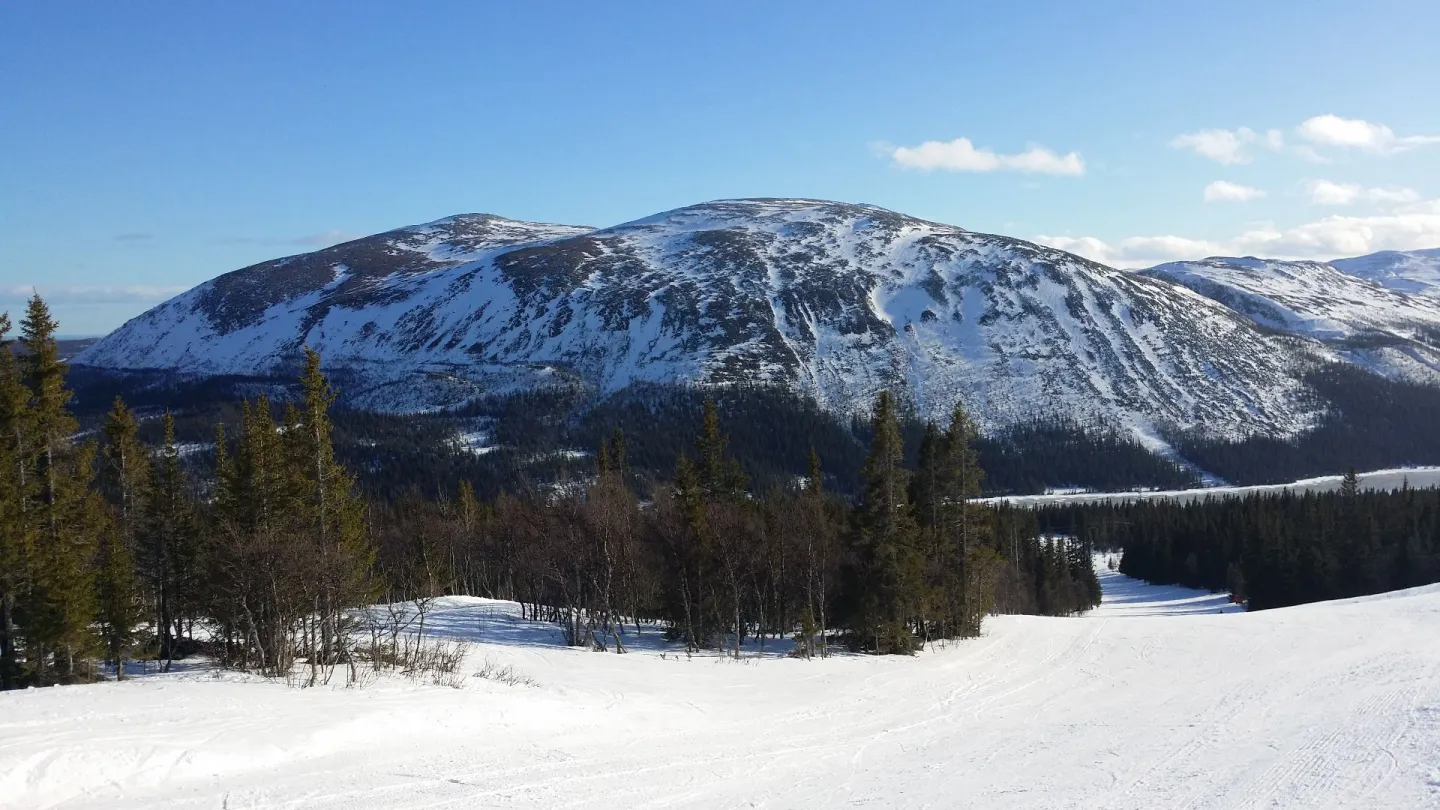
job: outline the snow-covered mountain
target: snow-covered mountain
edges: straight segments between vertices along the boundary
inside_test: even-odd
[[[1354,258],[1333,260],[1330,264],[1347,273],[1370,280],[1385,287],[1406,292],[1440,297],[1440,248],[1423,250],[1403,251],[1383,251]]]
[[[1145,276],[1174,281],[1223,304],[1265,328],[1314,339],[1322,343],[1333,358],[1363,365],[1384,374],[1440,381],[1440,299],[1401,292],[1337,269],[1338,262],[1283,261],[1241,257],[1212,257],[1201,261],[1168,263],[1143,271]]]
[[[392,409],[420,408],[507,385],[528,385],[564,374],[609,392],[635,381],[768,382],[790,387],[841,413],[861,410],[881,387],[898,388],[925,413],[941,416],[960,397],[992,428],[1042,413],[1105,418],[1145,432],[1161,426],[1203,424],[1217,433],[1290,435],[1312,423],[1316,414],[1297,376],[1314,360],[1306,342],[1272,334],[1221,303],[1164,279],[1116,270],[1055,249],[921,220],[875,207],[808,200],[719,200],[600,230],[521,223],[484,215],[460,215],[246,268],[208,282],[132,320],[76,359],[78,363],[117,368],[163,368],[201,374],[255,374],[283,370],[306,344],[321,350],[329,367],[350,371],[346,390],[361,404]]]

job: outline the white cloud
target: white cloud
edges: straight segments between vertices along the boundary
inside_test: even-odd
[[[1324,180],[1316,180],[1307,183],[1313,203],[1324,205],[1348,205],[1357,200],[1362,190],[1358,184],[1342,184]]]
[[[1376,203],[1412,203],[1419,200],[1419,195],[1415,190],[1408,188],[1367,188],[1351,183],[1338,183],[1321,179],[1309,181],[1307,185],[1313,203],[1321,205],[1348,205],[1362,201]]]
[[[1244,164],[1253,161],[1253,148],[1263,147],[1275,152],[1287,152],[1310,162],[1323,163],[1331,161],[1315,147],[1355,148],[1386,155],[1429,144],[1440,143],[1440,135],[1399,136],[1388,126],[1359,119],[1347,119],[1331,114],[1310,117],[1296,127],[1295,132],[1305,142],[1287,146],[1285,135],[1280,129],[1270,129],[1261,134],[1248,127],[1240,127],[1234,130],[1214,128],[1178,135],[1168,143],[1172,148],[1187,149],[1224,165]]]
[[[1347,119],[1331,114],[1310,117],[1297,127],[1297,133],[1304,139],[1313,143],[1329,146],[1357,148],[1381,154],[1390,154],[1429,144],[1440,143],[1440,136],[1419,135],[1402,137],[1398,136],[1388,126],[1359,119]]]
[[[33,285],[17,285],[0,288],[0,303],[9,304],[26,302],[37,292],[50,305],[137,303],[155,303],[166,300],[187,290],[188,287],[135,285],[115,286],[85,285],[53,285],[41,283]]]
[[[1042,146],[1032,145],[1024,152],[1008,155],[977,147],[967,138],[961,137],[949,142],[927,141],[915,147],[891,147],[872,143],[871,149],[882,148],[896,164],[906,169],[982,172],[1011,170],[1023,172],[1078,176],[1085,173],[1085,164],[1080,155],[1073,151],[1061,156]]]
[[[1203,197],[1205,201],[1248,201],[1266,196],[1266,192],[1260,189],[1222,180],[1218,180],[1210,183],[1204,188]]]
[[[1117,267],[1136,268],[1173,260],[1202,258],[1212,255],[1254,255],[1268,258],[1322,260],[1361,255],[1383,250],[1415,250],[1440,246],[1440,199],[1408,204],[1390,212],[1369,216],[1332,216],[1288,228],[1281,228],[1269,223],[1256,224],[1232,238],[1216,242],[1170,235],[1128,238],[1112,243],[1088,236],[1074,237],[1037,236],[1036,241]]]
[[[1242,127],[1236,130],[1210,129],[1180,135],[1172,139],[1169,144],[1172,148],[1192,150],[1198,154],[1225,165],[1241,164],[1250,162],[1251,158],[1245,151],[1246,146],[1256,141],[1258,137],[1255,132],[1247,127]],[[1267,132],[1267,143],[1271,135]],[[1280,142],[1283,144],[1283,135]]]
[[[1074,237],[1040,235],[1034,238],[1037,242],[1082,256],[1115,267],[1131,268],[1148,266],[1174,260],[1200,258],[1223,252],[1219,245],[1206,241],[1171,235],[1130,237],[1113,244],[1090,236]]]
[[[1419,201],[1421,195],[1413,189],[1403,187],[1399,188],[1371,188],[1366,191],[1367,198],[1371,201],[1379,203],[1410,203]]]
[[[1440,246],[1440,199],[1407,206],[1392,212],[1369,216],[1333,216],[1287,229],[1263,226],[1241,234],[1234,243],[1248,253],[1262,253],[1281,258],[1329,259],[1363,254],[1383,250],[1412,250]]]

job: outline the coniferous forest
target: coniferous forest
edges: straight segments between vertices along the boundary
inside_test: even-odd
[[[337,449],[337,436],[354,430],[365,448],[365,416],[344,414],[314,352],[307,352],[299,382],[273,401],[265,385],[236,403],[177,414],[115,398],[93,429],[80,429],[48,307],[33,297],[12,347],[8,319],[0,322],[0,685],[6,688],[94,680],[102,660],[121,678],[127,659],[173,660],[202,653],[219,665],[274,676],[377,664],[386,654],[363,606],[460,594],[516,600],[530,618],[560,624],[569,644],[622,653],[631,634],[651,624],[688,649],[740,653],[742,644],[786,637],[800,656],[827,655],[835,643],[863,653],[910,653],[934,642],[975,636],[988,612],[1071,614],[1099,604],[1088,542],[1042,535],[1033,512],[994,508],[971,501],[984,490],[977,429],[959,404],[946,425],[919,425],[914,443],[894,398],[882,392],[867,425],[868,452],[830,462],[812,445],[803,479],[752,479],[722,426],[722,409],[713,399],[700,402],[699,431],[675,451],[671,476],[663,479],[633,466],[630,435],[618,424],[598,436],[589,473],[488,482],[483,494],[463,475],[452,486],[360,485],[355,466],[373,482],[400,476],[371,455],[352,465]],[[854,476],[857,492],[843,498],[826,484]],[[208,419],[211,442],[198,451],[193,438]]]
[[[1228,592],[1254,610],[1365,595],[1440,582],[1440,490],[1407,488],[1392,492],[1362,490],[1352,469],[1338,491],[1214,497],[1187,503],[1160,500],[1044,508],[1035,516],[1046,529],[1075,534],[1097,548],[1122,550],[1120,572],[1158,584],[1177,584]]]

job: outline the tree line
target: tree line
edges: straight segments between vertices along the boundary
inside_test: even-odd
[[[1362,491],[1353,469],[1337,491],[1265,494],[1211,498],[1185,503],[1159,500],[1043,508],[1036,516],[1042,525],[1077,534],[1098,547],[1123,549],[1120,572],[1158,584],[1176,584],[1230,593],[1254,610],[1351,597],[1440,582],[1440,490],[1405,487],[1398,491]]]
[[[217,424],[208,468],[196,476],[167,410],[157,440],[142,440],[141,419],[117,396],[98,430],[79,433],[49,311],[38,295],[30,301],[12,352],[8,319],[0,318],[0,683],[5,689],[95,678],[88,661],[106,660],[122,678],[126,659],[143,655],[163,663],[203,651],[219,664],[276,676],[358,663],[381,653],[361,643],[368,605],[462,594],[516,600],[531,619],[558,623],[570,644],[620,652],[644,626],[657,624],[686,649],[739,653],[744,645],[788,638],[799,656],[826,655],[837,642],[862,653],[911,653],[933,642],[975,636],[988,612],[1071,614],[1099,603],[1087,542],[1041,536],[1033,514],[973,503],[983,486],[975,424],[958,404],[946,426],[926,425],[917,446],[907,450],[896,400],[882,392],[874,405],[859,495],[847,499],[829,491],[821,457],[811,449],[808,476],[752,486],[731,447],[714,400],[703,402],[699,435],[679,452],[667,481],[631,466],[627,436],[619,429],[599,440],[594,475],[515,483],[492,498],[481,498],[467,479],[451,490],[365,497],[335,450],[334,392],[315,352],[307,352],[296,395],[281,404],[261,395],[239,404],[238,427]]]
[[[485,502],[463,481],[453,497],[431,498],[415,491],[372,507],[381,564],[396,591],[408,598],[429,593],[462,593],[519,601],[528,617],[559,623],[569,644],[622,652],[629,636],[654,621],[686,649],[740,653],[743,644],[790,640],[799,655],[827,655],[833,642],[867,653],[910,653],[932,642],[974,636],[987,612],[1072,614],[1100,601],[1088,546],[1038,535],[1033,514],[973,503],[984,482],[974,449],[976,428],[959,406],[946,427],[929,426],[919,443],[917,464],[908,465],[894,398],[882,392],[870,419],[874,435],[861,475],[866,490],[850,500],[829,491],[820,456],[811,452],[808,474],[789,485],[752,486],[721,427],[720,409],[713,400],[701,403],[700,427],[690,443],[679,450],[673,478],[658,482],[631,466],[628,436],[617,429],[599,442],[595,477],[521,488]]]
[[[1307,372],[1304,379],[1309,389],[1309,405],[1324,412],[1316,427],[1290,439],[1256,436],[1238,440],[1219,440],[1201,433],[1168,437],[1180,455],[1205,470],[1238,485],[1289,483],[1310,476],[1340,473],[1350,466],[1371,470],[1431,464],[1440,459],[1440,388],[1425,382],[1390,379],[1351,364],[1333,363]]]
[[[673,479],[679,453],[691,447],[705,399],[714,399],[732,452],[739,458],[752,490],[762,492],[805,475],[811,449],[825,460],[828,489],[850,500],[863,491],[862,473],[871,437],[868,415],[846,417],[821,409],[814,399],[773,384],[730,384],[720,387],[638,381],[605,396],[578,386],[557,386],[482,397],[455,408],[424,414],[380,413],[348,407],[342,397],[332,411],[336,454],[356,475],[361,490],[368,499],[393,499],[414,486],[431,495],[443,489],[453,496],[462,480],[469,481],[481,498],[490,499],[524,479],[543,481],[566,475],[594,475],[594,449],[618,427],[627,435],[627,460],[639,484]],[[1196,485],[1195,474],[1155,455],[1114,425],[1038,413],[1034,418],[983,434],[976,441],[988,495],[1039,493],[1050,487],[1077,487],[1109,492],[1140,487],[1183,488]],[[117,394],[138,412],[174,411],[180,442],[211,444],[216,421],[239,426],[238,400],[266,390],[274,401],[298,395],[294,380],[256,377],[180,378],[157,371],[123,372],[79,366],[69,376],[78,398],[74,410],[83,428],[99,427]],[[896,408],[906,446],[906,464],[913,467],[925,424],[908,403]],[[489,447],[482,456],[456,447],[457,433],[485,432]],[[159,441],[158,423],[142,422],[141,433],[150,442]],[[209,467],[208,449],[186,458]],[[339,387],[346,377],[331,375]]]

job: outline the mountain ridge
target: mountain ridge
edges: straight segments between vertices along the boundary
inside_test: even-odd
[[[1220,435],[1293,435],[1315,422],[1324,407],[1309,401],[1300,375],[1334,353],[1310,335],[1283,333],[1173,280],[1118,269],[1023,240],[932,222],[869,205],[797,198],[758,198],[705,202],[602,228],[519,222],[485,214],[458,215],[244,268],[200,285],[132,320],[77,358],[78,363],[121,369],[159,368],[204,375],[281,371],[308,344],[357,379],[352,404],[386,411],[442,407],[484,394],[566,381],[613,392],[633,382],[750,383],[782,385],[841,413],[861,413],[879,388],[897,389],[923,415],[942,418],[958,398],[990,429],[1056,413],[1119,424],[1156,443],[1166,430],[1205,427]]]

